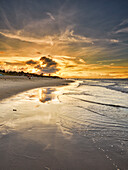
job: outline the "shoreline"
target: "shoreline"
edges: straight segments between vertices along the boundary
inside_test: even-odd
[[[0,101],[2,101],[2,100],[17,94],[31,89],[43,87],[56,86],[68,85],[69,83],[73,82],[72,80],[60,79],[50,78],[46,78],[34,77],[31,79],[26,78],[28,77],[22,76],[2,76],[4,77],[0,77]]]

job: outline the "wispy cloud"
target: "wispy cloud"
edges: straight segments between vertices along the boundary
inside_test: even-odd
[[[123,33],[127,33],[128,31],[128,19],[124,19],[126,20],[122,20],[119,24],[115,26],[112,32],[114,34]]]
[[[120,41],[116,39],[111,39],[107,41],[110,41],[108,42],[115,43],[119,43]]]
[[[23,32],[19,30],[14,32],[13,30],[13,33],[7,30],[1,31],[0,30],[0,34],[4,36],[9,38],[16,39],[23,41],[34,43],[41,44],[48,44],[53,45],[55,43],[66,43],[66,44],[70,42],[75,43],[73,42],[78,43],[76,42],[80,43],[80,42],[92,44],[95,43],[93,42],[98,40],[91,38],[90,38],[83,36],[74,34],[74,31],[72,30],[66,29],[65,31],[60,33],[60,34],[51,35],[51,36],[49,35],[42,37],[39,38],[29,37],[21,35],[19,35]]]
[[[90,38],[83,36],[74,34],[74,30],[67,29],[66,31],[59,36],[59,40],[62,41],[63,41],[67,42],[65,41],[70,42],[83,42],[91,44],[95,43],[93,42],[98,40],[91,38]]]
[[[126,19],[122,21],[119,25],[120,26],[127,24],[128,24],[128,19]]]
[[[55,18],[50,12],[46,12],[47,15],[53,20],[55,20]]]
[[[128,33],[128,27],[120,29],[115,32],[116,34],[119,33]]]
[[[45,37],[45,41],[44,39],[40,39],[29,37],[20,36],[20,35],[12,33],[8,31],[4,32],[0,31],[0,34],[6,37],[14,39],[18,39],[19,40],[28,42],[41,44],[42,43],[51,44],[52,46],[52,39],[51,41],[50,37]]]
[[[6,14],[4,10],[0,7],[1,16],[3,19],[4,23],[7,27],[8,29],[13,30],[12,24],[11,26],[9,19],[8,21],[8,19]]]

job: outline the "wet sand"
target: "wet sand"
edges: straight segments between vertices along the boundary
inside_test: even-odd
[[[69,133],[61,124],[62,119],[59,119],[63,109],[63,105],[55,103],[50,103],[48,104],[42,103],[35,97],[31,97],[34,92],[26,92],[2,101],[0,104],[1,105],[0,130],[0,169],[3,170],[95,170],[112,170],[116,169],[110,161],[105,157],[104,153],[97,149],[90,139],[87,137],[80,136],[78,133]],[[14,107],[17,111],[13,111]]]
[[[7,98],[20,92],[21,92],[31,89],[41,87],[54,86],[58,86],[65,85],[73,81],[70,80],[61,79],[47,78],[41,78],[37,77],[39,78],[34,77],[30,79],[26,78],[28,77],[22,76],[0,76],[0,100]]]
[[[3,170],[67,170],[126,170],[128,166],[127,159],[127,118],[127,108],[121,107],[116,107],[119,101],[121,106],[127,106],[126,97],[127,99],[127,94],[123,94],[117,91],[113,91],[113,95],[111,95],[111,101],[110,98],[111,90],[101,87],[95,87],[95,94],[92,86],[79,86],[76,81],[68,86],[41,88],[29,90],[11,97],[4,100],[0,101],[0,169]],[[114,96],[118,96],[118,99]],[[104,104],[100,104],[104,102]],[[25,81],[26,82],[30,80]]]

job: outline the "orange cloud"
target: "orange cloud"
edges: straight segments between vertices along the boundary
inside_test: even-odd
[[[0,54],[4,54],[5,52],[4,51],[0,51]]]

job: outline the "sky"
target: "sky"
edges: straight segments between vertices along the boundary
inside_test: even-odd
[[[49,74],[69,78],[128,78],[128,0],[0,0],[0,69],[30,72],[40,74]]]

